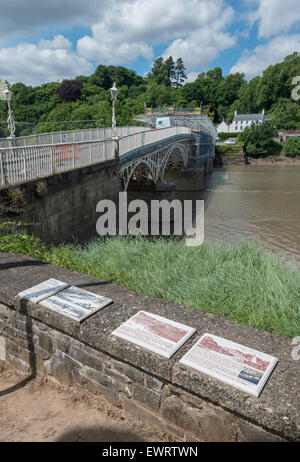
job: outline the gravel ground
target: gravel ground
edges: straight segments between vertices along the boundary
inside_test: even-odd
[[[122,411],[113,407],[101,397],[94,397],[76,389],[71,389],[40,378],[36,378],[27,382],[25,376],[5,367],[0,368],[0,442],[51,442],[55,441],[74,442],[135,442],[174,441],[171,436],[147,427],[133,419],[124,418]]]

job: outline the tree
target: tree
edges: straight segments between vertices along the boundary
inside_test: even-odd
[[[219,67],[217,67],[212,70],[209,70],[206,74],[206,78],[210,78],[218,81],[222,81],[224,78],[222,73],[222,69]]]
[[[175,92],[176,92],[175,88],[161,84],[160,85],[152,81],[147,87],[146,93],[144,95],[144,100],[148,106],[156,107],[168,105],[174,103],[175,99]]]
[[[294,76],[300,75],[300,54],[296,52],[285,58],[283,62],[269,66],[264,72],[257,89],[257,95],[256,100],[258,107],[269,110],[273,104],[277,102],[279,98],[286,98],[290,99],[291,95],[292,87],[291,83]]]
[[[111,86],[111,79],[107,66],[103,65],[98,65],[95,71],[91,76],[90,79],[90,83],[93,85],[103,88],[107,91]]]
[[[299,104],[288,99],[280,98],[277,103],[272,106],[272,121],[274,125],[278,128],[286,130],[291,129],[296,129],[299,123],[298,112]]]
[[[154,82],[160,85],[171,86],[178,88],[182,86],[184,81],[187,77],[186,77],[184,64],[182,58],[178,58],[175,64],[173,57],[169,56],[165,61],[163,57],[157,58],[154,63],[152,68],[152,72],[148,74],[148,80],[150,83]]]
[[[288,138],[284,146],[284,150],[283,148],[285,155],[291,157],[295,157],[296,155],[300,155],[300,139],[297,137],[292,137]]]
[[[279,148],[281,151],[281,145],[280,145],[274,141],[275,131],[273,124],[268,121],[261,124],[259,123],[252,123],[250,127],[245,128],[243,132],[239,134],[239,141],[242,142],[245,152],[250,155],[258,155],[273,154],[278,153]]]
[[[140,85],[144,83],[144,78],[138,75],[137,75],[135,71],[126,68],[122,66],[108,66],[107,69],[108,73],[110,77],[110,85],[108,89],[113,85],[113,81],[114,83],[115,81],[118,88],[122,86],[127,86],[128,88],[133,85]]]
[[[182,58],[178,58],[176,62],[176,65],[174,69],[174,80],[175,80],[174,84],[175,88],[177,88],[182,87],[184,80],[188,79],[185,73],[186,68],[185,67]]]
[[[216,91],[215,98],[218,104],[223,104],[221,105],[229,106],[233,104],[238,98],[238,94],[240,89],[245,81],[244,78],[244,74],[238,73],[234,73],[236,74],[231,74],[221,81],[217,87]]]
[[[167,74],[167,69],[163,57],[160,57],[155,60],[153,65],[152,68],[152,72],[148,74],[148,80],[155,83],[159,85],[163,84],[164,85],[170,85],[170,80]]]
[[[244,81],[240,88],[238,92],[238,98],[241,104],[241,111],[244,113],[258,113],[259,109],[257,102],[257,89],[260,82],[261,77],[257,76],[248,82]]]
[[[78,80],[64,80],[60,86],[58,87],[56,91],[62,101],[67,102],[73,102],[77,100],[81,97],[82,85],[80,81]]]
[[[51,122],[70,121],[73,107],[72,108],[72,103],[61,103],[52,110],[47,116],[45,122]],[[44,124],[38,127],[41,132],[47,132],[65,130],[68,126],[67,124],[59,123],[52,123],[48,125]]]
[[[175,64],[172,56],[170,56],[165,62],[166,81],[166,85],[171,86],[176,78]]]

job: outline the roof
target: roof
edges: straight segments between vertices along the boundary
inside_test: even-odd
[[[238,114],[234,116],[233,121],[233,122],[237,121],[252,120],[258,120],[263,121],[264,119],[264,115],[262,114]]]

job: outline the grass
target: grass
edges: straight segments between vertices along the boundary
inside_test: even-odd
[[[266,253],[257,244],[241,242],[233,246],[225,246],[215,247],[205,244],[199,247],[186,247],[183,242],[163,239],[148,240],[143,238],[116,237],[105,240],[96,240],[84,247],[74,245],[48,246],[36,238],[21,233],[7,234],[0,230],[0,251],[26,254],[35,258],[69,269],[107,280],[138,293],[143,293],[166,299],[230,319],[238,323],[248,325],[287,337],[294,337],[300,334],[300,273],[289,268],[277,257]]]

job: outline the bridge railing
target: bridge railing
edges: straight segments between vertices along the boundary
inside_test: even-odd
[[[112,140],[99,141],[61,144],[32,146],[28,147],[0,148],[0,188],[19,184],[31,180],[42,178],[51,175],[90,165],[109,160],[114,158],[114,145]]]
[[[112,139],[108,139],[101,141],[96,141],[72,143],[39,145],[26,147],[20,147],[0,148],[0,188],[16,185],[31,180],[42,178],[47,176],[106,161],[114,158],[116,145]],[[119,140],[119,155],[173,136],[177,134],[191,134],[191,129],[184,127],[172,127],[163,129],[145,131],[121,137]]]
[[[119,143],[119,155],[121,156],[129,152],[141,147],[154,143],[179,134],[191,134],[191,128],[187,127],[170,127],[166,128],[160,129],[155,129],[147,131],[134,134],[120,138]]]
[[[15,138],[15,143],[17,147],[38,145],[72,143],[96,141],[102,141],[112,137],[112,127],[104,127],[106,128],[87,129],[63,131],[37,134],[20,137]],[[117,127],[117,135],[121,137],[140,132],[149,130],[149,127],[133,126]],[[4,148],[12,146],[9,139],[5,138],[0,138],[0,148]]]

